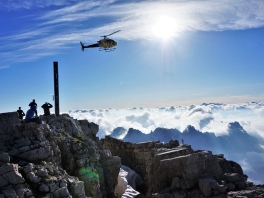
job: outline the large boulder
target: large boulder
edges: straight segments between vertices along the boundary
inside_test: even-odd
[[[154,167],[159,167],[153,173],[152,179],[153,183],[153,190],[157,191],[160,187],[160,183],[162,182],[170,184],[172,183],[174,177],[179,177],[181,180],[181,189],[189,189],[193,187],[198,184],[198,179],[207,177],[212,178],[219,180],[221,179],[222,171],[221,167],[219,165],[217,156],[213,155],[209,152],[199,152],[195,153],[178,157],[165,159],[160,161],[155,160],[154,162],[158,164]]]

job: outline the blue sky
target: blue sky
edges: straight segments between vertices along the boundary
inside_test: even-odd
[[[37,1],[31,0],[15,1],[9,0],[0,5],[0,89],[1,93],[0,102],[0,112],[15,111],[20,105],[25,112],[28,108],[28,104],[34,97],[39,106],[46,102],[52,103],[53,87],[53,61],[58,61],[59,65],[60,106],[61,113],[73,109],[127,108],[132,107],[149,107],[179,105],[200,104],[204,102],[235,103],[241,103],[254,101],[263,102],[264,98],[263,80],[264,68],[264,2],[260,0],[227,0],[217,1],[201,0],[191,1],[187,0],[173,1],[119,1],[111,0],[93,1],[55,0]],[[96,48],[86,50],[82,53],[79,42],[92,44],[99,40],[101,36],[118,30],[122,30],[110,37],[118,42],[117,50],[108,53],[100,51]]]

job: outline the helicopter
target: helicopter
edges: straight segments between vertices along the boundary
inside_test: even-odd
[[[117,45],[117,42],[113,40],[108,38],[108,36],[112,35],[122,30],[117,30],[119,31],[116,31],[110,34],[102,36],[100,36],[104,38],[102,39],[101,39],[95,44],[88,45],[86,46],[81,42],[80,41],[82,51],[84,51],[85,48],[92,48],[99,47],[99,51],[103,51],[108,52],[113,51],[117,48],[113,48]]]

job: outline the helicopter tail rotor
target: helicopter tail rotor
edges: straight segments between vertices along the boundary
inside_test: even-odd
[[[82,42],[80,42],[82,49],[83,52],[84,50],[84,46]]]

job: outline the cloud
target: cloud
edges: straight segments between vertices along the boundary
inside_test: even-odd
[[[54,11],[48,12],[44,15],[39,17],[38,19],[41,20],[46,20],[42,25],[50,24],[54,24],[67,22],[78,21],[86,21],[92,17],[99,17],[103,15],[100,11],[103,8],[109,6],[115,1],[112,0],[108,1],[104,1],[100,0],[102,1],[86,1],[78,3],[74,5],[65,7]],[[111,16],[110,12],[109,14],[108,12],[108,16]]]
[[[248,133],[257,137],[264,137],[264,125],[263,121],[264,103],[257,103],[226,104],[213,104],[215,103],[208,104],[184,106],[163,107],[151,108],[139,108],[135,107],[130,109],[111,109],[89,110],[72,110],[68,112],[72,117],[79,119],[86,119],[91,122],[99,124],[100,128],[98,136],[101,138],[111,133],[116,127],[122,127],[126,129],[132,128],[137,129],[145,133],[149,133],[158,127],[179,129],[177,130],[182,131],[189,125],[193,125],[197,130],[204,132],[213,132],[218,136],[228,134],[228,123],[238,121],[241,125]]]
[[[242,166],[243,170],[246,174],[250,176],[249,179],[251,181],[255,183],[256,184],[263,184],[264,173],[263,171],[264,157],[263,153],[251,152],[246,152],[246,153],[242,155],[231,154],[228,156],[226,154],[226,156],[233,160],[231,161],[235,161],[238,163]]]
[[[150,113],[148,112],[147,112],[143,113],[144,114],[138,116],[132,115],[126,116],[126,120],[132,123],[136,123],[141,125],[142,127],[147,128],[148,128],[148,127],[153,125],[154,127],[155,123],[154,124],[153,120],[150,119]]]
[[[202,107],[194,108],[196,107],[192,108],[190,113],[189,116],[190,116],[195,113],[199,113],[203,114],[207,113],[211,114],[210,110],[209,112],[210,108],[206,108],[204,107],[200,108]],[[194,106],[193,104],[192,107]],[[207,109],[209,110],[206,110]]]
[[[175,30],[175,36],[188,31],[211,31],[240,30],[260,27],[264,26],[264,2],[253,0],[239,0],[235,1],[229,0],[217,1],[205,0],[189,1],[191,0],[175,1],[170,0],[164,1],[141,1],[137,2],[133,1],[126,2],[122,1],[78,1],[54,0],[38,1],[29,0],[25,1],[9,1],[5,4],[1,4],[0,9],[16,10],[19,9],[33,9],[37,7],[59,6],[56,10],[47,11],[38,16],[31,16],[25,17],[25,23],[29,23],[33,26],[20,32],[18,31],[2,39],[4,43],[0,42],[0,51],[8,51],[12,49],[12,53],[7,56],[1,55],[1,59],[7,62],[17,57],[22,61],[32,61],[34,58],[29,58],[33,51],[35,55],[34,59],[38,59],[45,56],[61,53],[72,45],[82,40],[88,42],[93,41],[94,37],[107,34],[117,30],[122,30],[122,32],[111,36],[121,40],[128,40],[151,39],[153,35],[152,29],[159,17],[166,15],[171,17],[174,22]],[[92,22],[95,19],[100,19],[107,18],[107,22],[102,23],[98,26]],[[5,43],[13,43],[12,46]],[[30,42],[23,42],[26,40]]]
[[[9,66],[0,66],[0,69],[5,69],[9,68]]]
[[[63,6],[72,4],[77,2],[77,0],[7,0],[9,1],[5,1],[5,3],[0,4],[0,10],[15,10],[26,9],[30,9],[38,7],[40,8],[52,6]]]

